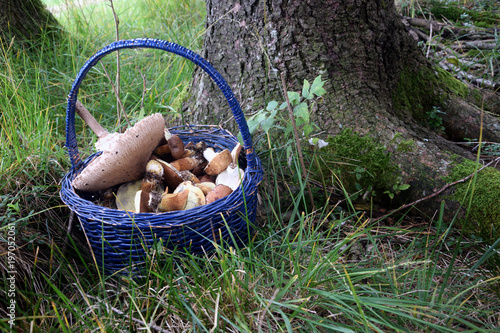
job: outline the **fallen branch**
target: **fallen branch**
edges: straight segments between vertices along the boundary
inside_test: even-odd
[[[467,50],[471,49],[488,50],[493,50],[498,49],[500,48],[500,44],[498,43],[494,40],[484,40],[480,41],[464,41],[466,42],[460,41],[449,46],[454,50]]]
[[[447,184],[439,190],[435,192],[430,195],[417,200],[390,211],[390,212],[382,216],[377,218],[371,219],[371,221],[378,221],[388,217],[389,216],[404,209],[408,208],[432,198],[440,194],[449,188],[457,184],[465,182],[484,169],[497,162],[500,162],[500,157],[498,157],[471,174],[461,179],[451,183]]]

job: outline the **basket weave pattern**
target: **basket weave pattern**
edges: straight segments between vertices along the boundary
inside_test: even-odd
[[[126,271],[130,263],[137,264],[144,262],[147,253],[153,244],[161,238],[164,248],[171,251],[176,249],[189,251],[196,254],[208,252],[214,248],[214,243],[226,242],[235,246],[234,241],[241,244],[246,243],[251,232],[251,224],[255,221],[257,202],[257,188],[262,179],[262,166],[260,160],[254,153],[251,138],[247,124],[238,102],[230,88],[218,72],[205,60],[195,53],[183,47],[171,42],[153,39],[135,39],[120,41],[110,44],[93,55],[81,69],[74,82],[68,98],[66,121],[66,144],[72,167],[68,174],[64,176],[60,193],[61,198],[78,217],[88,239],[98,265],[102,265],[109,272]],[[127,48],[148,48],[159,49],[179,55],[191,61],[203,69],[219,87],[226,98],[243,137],[245,156],[240,157],[240,168],[246,165],[242,185],[228,196],[213,203],[183,211],[177,211],[162,213],[134,213],[97,206],[88,199],[84,193],[77,193],[70,183],[99,153],[93,155],[82,161],[77,147],[75,127],[75,106],[79,87],[89,70],[104,56],[117,50]],[[224,149],[232,149],[238,142],[237,138],[227,131],[217,126],[192,125],[175,127],[169,130],[173,134],[178,134],[184,143],[204,141],[217,151]]]

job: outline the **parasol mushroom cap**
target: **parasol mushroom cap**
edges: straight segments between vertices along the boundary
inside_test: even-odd
[[[143,119],[136,124],[131,128],[127,129],[123,134],[107,135],[112,137],[99,146],[103,151],[101,155],[92,160],[72,182],[74,188],[80,190],[92,192],[106,189],[116,185],[140,179],[144,174],[146,166],[153,151],[164,136],[165,123],[162,114],[157,113]]]

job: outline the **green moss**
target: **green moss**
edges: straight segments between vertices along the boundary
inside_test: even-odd
[[[393,104],[396,109],[409,111],[417,121],[425,124],[427,120],[427,116],[430,111],[437,107],[443,107],[450,94],[463,98],[467,97],[470,93],[468,86],[455,78],[449,73],[438,67],[434,69],[423,67],[417,71],[408,69],[404,69],[400,74],[400,78],[397,86],[392,95]]]
[[[349,193],[353,193],[361,190],[364,192],[369,191],[372,195],[375,193],[382,193],[386,190],[391,190],[393,186],[398,184],[398,179],[399,169],[395,164],[391,162],[390,154],[385,147],[374,142],[372,138],[368,136],[362,136],[348,129],[342,131],[338,136],[327,138],[328,146],[322,149],[322,171],[326,179],[330,179],[333,173],[338,175],[344,186]]]
[[[471,23],[471,20],[475,26],[487,28],[497,26],[500,19],[500,15],[493,10],[470,10],[460,5],[447,2],[446,4],[439,1],[432,1],[432,6],[430,6],[431,12],[437,19],[445,19],[461,23]]]
[[[402,140],[397,146],[396,150],[399,152],[405,152],[405,153],[414,151],[416,148],[416,144],[414,140],[412,139],[408,139],[410,140]]]
[[[450,199],[463,202],[465,208],[469,207],[469,214],[467,220],[460,221],[464,231],[468,234],[474,234],[488,241],[495,240],[500,237],[500,171],[494,168],[489,167],[478,173],[476,178],[475,183],[468,182],[457,184],[455,190]],[[478,163],[469,160],[465,160],[453,168],[449,176],[443,179],[448,182],[452,182],[463,178],[471,174],[477,169],[481,167]]]
[[[434,106],[439,106],[442,104],[441,97],[434,90],[438,83],[436,75],[430,68],[424,67],[420,70],[416,71],[409,69],[412,66],[405,66],[400,75],[398,84],[392,95],[393,104],[396,109],[407,110],[419,121],[424,121],[426,117],[426,112],[430,110]]]
[[[467,97],[469,93],[469,89],[467,85],[454,77],[452,74],[439,67],[436,68],[437,76],[440,81],[441,86],[446,90],[454,94],[463,98]]]

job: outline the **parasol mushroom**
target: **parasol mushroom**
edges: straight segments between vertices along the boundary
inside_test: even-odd
[[[136,123],[133,127],[128,129],[123,133],[110,133],[100,126],[95,119],[81,103],[77,101],[76,108],[78,113],[99,138],[96,147],[102,151],[102,154],[92,160],[73,181],[72,184],[75,189],[92,192],[106,189],[115,185],[140,179],[144,175],[145,169],[152,152],[157,146],[164,135],[165,123],[162,115],[158,113],[149,116]]]

